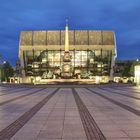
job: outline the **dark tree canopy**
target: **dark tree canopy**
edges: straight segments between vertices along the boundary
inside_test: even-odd
[[[129,61],[127,61],[124,66],[123,73],[122,71],[122,76],[125,77],[125,76],[128,77],[132,76],[131,72],[130,71],[131,67],[133,63]]]
[[[3,65],[4,76],[6,81],[10,80],[9,79],[10,76],[11,78],[14,74],[14,71],[12,67],[8,61],[6,61]]]

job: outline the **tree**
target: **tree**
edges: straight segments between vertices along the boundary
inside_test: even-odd
[[[10,77],[14,76],[14,71],[12,67],[8,61],[6,61],[3,65],[4,76],[6,81],[9,81],[9,77]]]
[[[124,68],[122,74],[123,77],[130,77],[131,75],[130,69],[131,69],[132,62],[128,61],[124,64]]]
[[[0,53],[0,67],[2,64],[2,55]]]
[[[4,77],[3,70],[3,66],[2,59],[2,55],[0,53],[0,82],[3,81]]]

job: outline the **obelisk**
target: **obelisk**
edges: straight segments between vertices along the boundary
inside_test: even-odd
[[[63,61],[63,77],[65,78],[69,78],[72,76],[71,73],[72,75],[71,70],[71,58],[69,50],[69,36],[68,23],[68,19],[66,19],[65,35],[65,49]]]
[[[68,26],[68,17],[66,20],[65,35],[65,52],[68,52],[69,50],[69,39]]]

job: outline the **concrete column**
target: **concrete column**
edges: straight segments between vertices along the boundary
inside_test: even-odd
[[[111,60],[111,66],[110,75],[110,79],[108,80],[113,81],[114,79],[114,71],[115,61],[115,57],[113,52]]]

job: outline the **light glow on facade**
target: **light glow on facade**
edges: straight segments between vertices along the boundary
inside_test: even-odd
[[[50,79],[57,79],[61,80],[70,79],[77,80],[86,79],[88,82],[88,79],[99,82],[113,80],[113,68],[115,63],[116,51],[116,47],[115,36],[114,32],[110,31],[105,31],[83,30],[69,30],[67,22],[65,30],[49,31],[27,31],[21,32],[20,40],[19,57],[20,62],[21,66],[21,75],[24,83],[30,83],[33,81],[47,81]],[[36,77],[40,77],[37,80]]]
[[[138,66],[135,66],[135,83],[138,85],[140,85],[140,65],[136,65]]]

